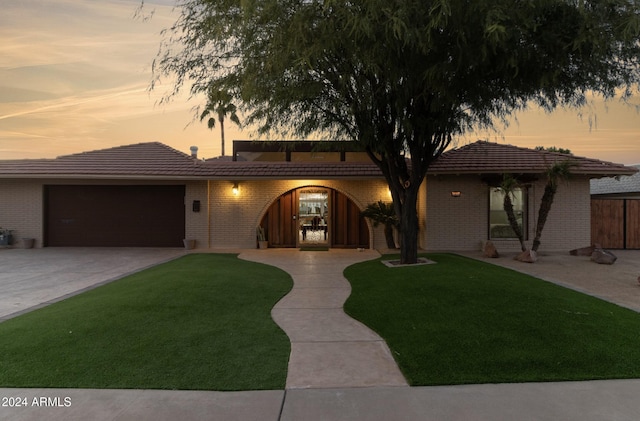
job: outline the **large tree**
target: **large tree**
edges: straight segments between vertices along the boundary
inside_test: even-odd
[[[255,125],[259,133],[302,136],[317,134],[360,142],[387,179],[400,223],[401,262],[416,263],[418,248],[418,220],[416,206],[420,187],[429,166],[460,134],[505,120],[513,112],[534,103],[550,111],[559,106],[581,106],[590,91],[606,97],[627,96],[638,89],[638,70],[640,17],[635,0],[381,0],[346,1],[330,0],[178,0],[179,18],[166,34],[154,66],[156,81],[165,76],[175,76],[174,93],[187,84],[194,93],[210,88],[230,93],[247,116],[246,123]]]

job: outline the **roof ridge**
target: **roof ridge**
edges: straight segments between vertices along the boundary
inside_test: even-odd
[[[181,151],[166,144],[161,142],[147,142],[149,143],[158,144],[156,145],[161,146],[170,151],[182,157],[192,160],[200,161],[199,159],[195,158],[194,159],[191,155]]]
[[[118,158],[122,160],[127,158],[128,155],[121,153],[128,150],[135,150],[150,147],[156,149],[154,150],[169,152],[192,163],[195,159],[190,155],[176,149],[159,141],[152,141],[150,142],[141,142],[132,144],[122,145],[70,154],[58,156],[55,160],[62,160],[83,158],[92,156],[109,158],[113,152],[119,154]],[[131,159],[140,159],[140,156],[136,156],[132,155]]]
[[[480,146],[481,144],[485,144],[497,146],[503,148],[515,149],[541,155],[548,155],[570,159],[583,160],[587,160],[596,163],[600,163],[606,165],[612,165],[625,166],[624,164],[593,158],[573,154],[573,153],[568,154],[555,151],[551,151],[544,149],[539,149],[531,148],[509,144],[503,144],[486,140],[478,140],[468,144],[460,148],[450,150],[449,152],[459,151],[464,148],[474,146]]]
[[[155,144],[158,145],[164,145],[160,142],[155,141],[151,142],[141,142],[133,144],[119,145],[107,148],[96,149],[88,151],[85,151],[69,154],[57,156],[55,159],[67,158],[72,157],[85,156],[89,154],[100,153],[111,151],[138,146]]]

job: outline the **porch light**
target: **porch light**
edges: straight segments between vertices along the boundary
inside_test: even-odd
[[[232,188],[232,193],[234,196],[238,196],[239,194],[239,188],[238,183],[234,183],[233,187]]]
[[[461,196],[461,192],[459,191],[451,191],[451,195],[452,197],[456,197],[456,198]]]

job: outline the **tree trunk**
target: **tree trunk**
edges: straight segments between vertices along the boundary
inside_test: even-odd
[[[413,264],[417,263],[418,247],[418,232],[419,230],[417,212],[417,207],[418,187],[412,185],[405,189],[405,199],[402,207],[400,227],[401,264]]]
[[[224,123],[224,117],[222,116],[219,117],[221,132],[221,156],[225,156],[225,142]]]
[[[521,250],[525,252],[526,248],[524,242],[524,237],[521,229],[517,222],[509,192],[504,191],[505,195],[503,205],[503,207],[507,215],[508,220],[521,245]]]
[[[548,216],[549,215],[554,198],[557,189],[550,183],[547,183],[541,202],[538,215],[538,220],[536,225],[535,236],[532,246],[532,250],[537,252],[540,244],[540,237]]]

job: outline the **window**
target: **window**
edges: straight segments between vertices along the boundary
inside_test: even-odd
[[[504,210],[504,191],[500,188],[490,187],[489,224],[490,231],[489,235],[490,239],[516,239],[517,237],[510,225],[506,212]],[[526,189],[520,188],[515,188],[511,195],[511,200],[513,205],[515,217],[526,240],[527,235],[526,214]]]

